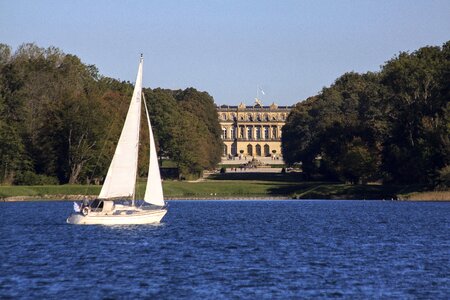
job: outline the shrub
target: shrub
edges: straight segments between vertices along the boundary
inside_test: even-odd
[[[54,185],[59,184],[59,182],[57,178],[40,174],[36,174],[33,172],[29,171],[25,171],[16,175],[13,183],[17,185]]]
[[[226,170],[223,166],[220,170],[221,175],[222,174],[226,173]]]

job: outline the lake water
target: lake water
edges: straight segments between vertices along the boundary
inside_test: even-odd
[[[72,210],[72,202],[48,202],[0,203],[0,298],[50,298],[97,298],[214,299],[329,298],[348,298],[355,299],[378,298],[423,299],[448,299],[450,292],[450,203],[433,203],[378,201],[170,201],[168,213],[160,226],[77,226],[65,224],[65,220]]]

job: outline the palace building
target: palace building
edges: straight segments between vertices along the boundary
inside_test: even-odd
[[[269,106],[262,106],[260,100],[256,99],[254,106],[246,106],[243,102],[238,106],[221,105],[218,109],[218,114],[219,122],[222,128],[222,138],[224,145],[223,155],[228,157],[232,156],[271,157],[281,157],[281,130],[292,107],[288,106],[279,106],[273,103]]]

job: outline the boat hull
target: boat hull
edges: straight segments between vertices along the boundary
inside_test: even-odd
[[[68,217],[66,221],[67,223],[77,225],[124,225],[147,224],[158,224],[168,211],[165,209],[161,209],[159,210],[144,210],[130,214],[92,214],[84,215],[80,213],[75,213]]]

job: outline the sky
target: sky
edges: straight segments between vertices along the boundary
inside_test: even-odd
[[[318,93],[345,72],[379,71],[381,65],[402,51],[413,51],[427,45],[441,45],[450,39],[450,0],[292,0],[236,0],[177,0],[128,0],[0,0],[0,43],[4,43],[16,50],[21,44],[33,42],[42,47],[54,46],[66,53],[77,55],[85,64],[95,64],[103,76],[134,82],[140,53],[144,53],[144,87],[179,89],[191,87],[210,93],[218,104],[238,105],[241,101],[251,106],[257,94],[265,106],[274,102],[280,105],[292,105]]]

